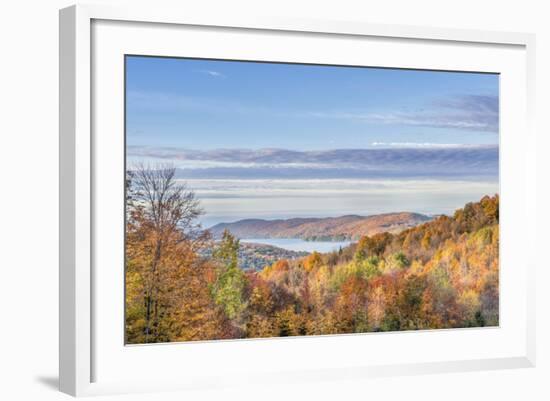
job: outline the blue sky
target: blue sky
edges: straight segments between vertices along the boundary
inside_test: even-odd
[[[207,211],[205,224],[249,217],[279,218],[309,215],[374,214],[380,212],[407,210],[428,213],[448,213],[467,202],[498,191],[498,75],[371,68],[363,68],[145,57],[130,56],[126,59],[127,153],[129,162],[170,163],[178,166],[178,176],[196,191]]]
[[[142,57],[128,57],[127,62],[127,132],[130,145],[171,146],[207,149],[231,147],[280,148],[299,150],[370,147],[374,143],[411,142],[411,138],[420,143],[497,144],[498,75],[364,68],[339,67]]]

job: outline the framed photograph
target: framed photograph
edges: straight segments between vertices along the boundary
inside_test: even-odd
[[[304,381],[534,366],[535,361],[533,255],[527,233],[533,231],[535,215],[534,133],[532,129],[534,37],[524,34],[373,25],[368,23],[259,18],[252,20],[90,6],[74,6],[60,11],[60,390],[75,395],[204,388],[257,383]]]

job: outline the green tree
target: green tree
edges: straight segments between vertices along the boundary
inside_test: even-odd
[[[217,261],[218,265],[217,279],[212,288],[213,298],[218,305],[222,307],[227,317],[233,320],[237,320],[246,307],[243,295],[245,287],[245,275],[238,265],[238,260],[239,240],[232,235],[228,230],[225,230],[221,241],[213,253],[213,258]]]

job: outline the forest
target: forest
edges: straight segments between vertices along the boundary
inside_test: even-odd
[[[240,241],[227,229],[218,241],[198,224],[198,220],[203,212],[199,201],[191,190],[177,180],[174,167],[150,168],[139,166],[127,172],[126,192],[125,335],[126,344],[253,338],[495,326],[499,325],[499,195],[486,196],[457,210],[450,216],[442,215],[430,221],[397,233],[385,232],[362,237],[350,246],[330,253],[312,253],[294,260],[280,259],[257,271],[243,269],[239,260]]]

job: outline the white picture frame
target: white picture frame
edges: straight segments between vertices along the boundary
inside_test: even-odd
[[[481,350],[483,341],[499,343],[499,347],[487,352],[475,351],[463,358],[419,360],[412,353],[406,362],[381,357],[372,362],[348,359],[337,362],[334,356],[334,366],[318,366],[314,363],[299,365],[291,371],[276,367],[270,373],[257,366],[251,376],[235,378],[221,368],[210,376],[200,369],[190,370],[185,379],[163,375],[161,370],[149,380],[134,380],[113,374],[103,380],[100,366],[113,365],[113,370],[120,369],[119,361],[105,358],[112,351],[106,345],[109,332],[104,330],[98,335],[96,325],[116,331],[117,314],[107,320],[93,297],[105,276],[94,272],[98,261],[113,254],[97,252],[96,236],[101,228],[102,209],[95,193],[108,191],[109,186],[102,188],[101,169],[107,170],[107,158],[116,164],[124,155],[104,154],[105,139],[98,141],[93,135],[104,115],[94,101],[95,89],[92,85],[94,74],[109,66],[109,54],[124,54],[127,37],[136,37],[144,27],[156,27],[148,42],[136,49],[153,54],[172,52],[169,44],[155,52],[155,40],[187,27],[216,30],[216,35],[224,35],[225,30],[265,35],[265,40],[277,42],[277,35],[338,38],[344,41],[367,39],[435,45],[444,52],[444,46],[454,46],[453,51],[470,48],[485,52],[484,46],[502,50],[503,56],[487,62],[483,71],[501,72],[499,65],[509,64],[511,80],[508,92],[514,84],[519,94],[513,105],[520,111],[512,111],[512,103],[504,106],[501,113],[515,114],[504,122],[505,142],[501,159],[502,179],[506,181],[502,211],[510,216],[508,227],[519,225],[534,230],[536,212],[534,201],[537,183],[535,177],[535,134],[532,126],[534,105],[534,36],[529,34],[367,24],[363,22],[300,20],[281,18],[265,18],[243,19],[210,15],[196,15],[151,8],[113,8],[106,6],[79,5],[60,10],[60,368],[60,390],[74,396],[141,391],[158,391],[170,389],[196,389],[245,383],[253,378],[255,382],[335,379],[344,377],[358,379],[372,376],[529,367],[535,364],[534,256],[525,257],[520,276],[509,276],[518,289],[500,296],[509,296],[518,306],[515,312],[520,322],[485,331],[463,331],[458,334],[460,341],[478,343]],[[330,355],[337,355],[346,342],[360,346],[370,336],[340,336],[306,339],[283,339],[193,344],[194,352],[186,347],[187,356],[222,354],[236,356],[265,352],[274,358],[281,352],[315,354],[322,346]],[[401,342],[404,347],[409,342],[444,345],[453,334],[438,331],[422,340],[423,333],[392,333],[384,342]],[[174,344],[133,348],[125,363],[134,363],[141,358],[168,358],[167,351]],[[433,69],[453,69],[452,59],[433,64]],[[108,106],[121,112],[120,92]],[[531,255],[529,242],[518,243],[519,250]],[[424,61],[400,67],[418,68],[432,65]],[[512,137],[508,126],[523,130],[521,137]],[[285,58],[285,54],[270,54],[263,57]],[[109,185],[122,185],[123,180],[114,180]],[[455,69],[468,69],[465,63]],[[498,337],[508,330],[513,334]],[[97,355],[103,363],[96,363]]]

